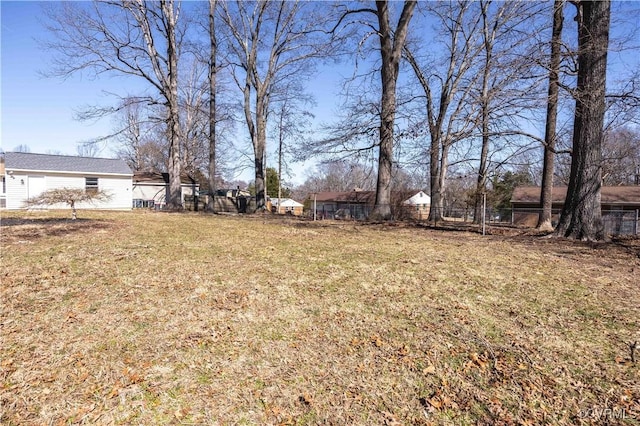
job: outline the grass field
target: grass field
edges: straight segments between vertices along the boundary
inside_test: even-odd
[[[113,213],[81,212],[79,221],[67,221],[68,212],[3,213],[1,221],[1,298],[0,423],[4,425],[110,424],[321,424],[350,425],[451,424],[640,424],[640,362],[633,362],[630,344],[640,340],[640,251],[635,240],[593,245],[519,235],[488,236],[415,227],[261,218],[139,212]]]

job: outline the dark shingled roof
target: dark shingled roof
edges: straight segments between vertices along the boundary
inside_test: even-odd
[[[640,186],[603,186],[601,189],[601,204],[640,204]],[[540,200],[540,187],[515,187],[512,197],[511,203],[539,204]],[[553,203],[564,203],[567,191],[567,187],[553,187],[552,198]]]
[[[352,203],[373,204],[375,201],[375,191],[349,191],[347,192],[318,192],[316,196],[316,202],[333,202]],[[309,199],[313,200],[315,196],[311,195]]]
[[[154,172],[142,171],[138,171],[133,173],[133,179],[134,183],[148,183],[155,184],[160,183],[169,184],[169,174],[167,173]],[[197,184],[197,181],[192,177],[186,173],[182,172],[180,178],[182,185],[186,184],[190,185]]]
[[[352,190],[354,191],[338,192],[320,192],[316,193],[315,198],[317,202],[333,202],[340,203],[363,204],[367,204],[371,205],[375,204],[376,191],[370,191]],[[419,192],[421,190],[409,190],[407,191],[392,191],[391,194],[392,202],[403,202]],[[314,196],[313,193],[308,196],[308,199],[313,200]]]
[[[5,164],[6,170],[20,170],[49,171],[93,174],[117,174],[132,175],[131,170],[124,160],[120,159],[97,158],[70,156],[26,153],[16,152],[4,152]]]

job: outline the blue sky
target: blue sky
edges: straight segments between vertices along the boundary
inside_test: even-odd
[[[109,88],[109,81],[100,81],[99,85],[94,81],[83,80],[79,75],[64,81],[59,79],[43,77],[40,73],[49,67],[49,54],[40,47],[37,40],[47,37],[40,19],[42,12],[40,2],[26,2],[0,1],[1,23],[1,104],[1,148],[9,152],[19,145],[27,145],[33,153],[59,152],[63,154],[76,155],[76,144],[107,133],[111,126],[108,119],[95,123],[81,123],[74,119],[75,111],[83,105],[97,101],[108,101],[101,90]]]
[[[64,81],[59,78],[47,78],[42,75],[51,65],[51,54],[43,49],[39,41],[46,40],[49,35],[45,29],[42,2],[0,0],[1,34],[1,55],[0,148],[5,151],[11,151],[20,145],[27,145],[32,153],[58,153],[68,155],[77,155],[77,144],[110,134],[114,127],[111,117],[91,122],[81,122],[75,119],[76,111],[87,105],[113,105],[113,98],[108,96],[107,92],[118,93],[135,92],[136,79],[128,79],[125,86],[120,78],[103,78],[93,81],[76,74]],[[337,72],[330,75],[320,73],[315,80],[315,87],[310,88],[315,92],[317,104],[314,112],[319,116],[331,115],[334,111],[339,87]],[[295,181],[304,180],[304,170],[313,163],[295,165]],[[113,150],[107,146],[99,155],[105,157],[113,156]],[[250,179],[250,172],[240,177]],[[327,88],[336,85],[335,91]],[[276,161],[270,154],[270,162]]]
[[[123,83],[123,79],[105,78],[95,81],[89,80],[77,74],[64,81],[57,78],[45,78],[40,74],[50,66],[50,54],[39,46],[38,40],[46,39],[48,35],[41,20],[43,15],[41,2],[0,0],[1,33],[0,60],[1,97],[0,102],[0,148],[8,152],[20,145],[27,145],[33,153],[55,152],[75,156],[78,143],[107,135],[112,131],[113,125],[109,117],[96,122],[79,122],[74,118],[76,111],[87,105],[103,104],[110,105],[114,101],[105,92],[123,93],[135,91],[135,81],[127,80],[127,88]],[[325,66],[309,84],[309,90],[316,96],[317,106],[313,111],[320,121],[330,121],[336,111],[339,100],[340,76],[334,71],[339,70],[343,77],[351,75],[353,63],[349,63],[338,67]],[[629,60],[628,52],[610,52],[611,70],[638,67],[638,55],[630,55],[634,58]],[[638,20],[640,2],[616,3],[613,8],[624,9],[632,13],[618,13],[627,21],[626,25],[637,28],[640,24]],[[295,180],[299,182],[304,180],[304,172],[312,163],[294,166]],[[100,156],[112,156],[112,149],[106,148],[101,152]],[[268,162],[273,165],[276,158],[270,154]],[[573,12],[570,8],[565,13],[569,18]],[[616,31],[617,24],[612,23],[612,31]],[[249,173],[241,178],[251,179]],[[615,79],[616,73],[612,72],[610,78]]]

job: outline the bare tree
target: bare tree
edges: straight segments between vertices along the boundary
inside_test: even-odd
[[[536,92],[535,86],[540,80],[531,72],[536,62],[525,55],[527,45],[530,41],[531,30],[535,31],[534,18],[538,13],[540,6],[535,3],[517,1],[500,3],[494,3],[490,0],[481,0],[479,4],[481,20],[482,60],[478,69],[479,79],[477,102],[479,106],[478,121],[480,148],[476,193],[474,221],[477,224],[482,216],[482,198],[486,190],[490,169],[496,170],[512,156],[520,154],[523,150],[531,148],[530,141],[518,141],[525,132],[519,131],[522,111],[530,111],[538,100],[530,94]],[[495,150],[502,158],[497,160],[498,164],[490,165],[490,149],[493,139],[501,139],[501,150]],[[507,143],[511,144],[509,149],[505,149]]]
[[[95,77],[105,74],[113,74],[137,77],[145,81],[158,93],[159,99],[154,97],[146,99],[147,103],[164,105],[166,109],[164,120],[168,130],[168,169],[170,180],[167,207],[171,209],[181,209],[180,164],[180,138],[178,92],[178,62],[182,33],[178,25],[180,9],[173,0],[162,0],[158,3],[136,0],[123,2],[107,0],[102,1],[96,0],[89,6],[79,3],[65,3],[52,9],[49,15],[51,22],[49,29],[56,38],[46,46],[58,52],[51,75],[65,78],[75,73],[86,72]],[[93,111],[97,114],[113,112],[109,109]]]
[[[576,104],[574,126],[571,171],[566,197],[555,235],[584,240],[600,240],[605,237],[601,215],[602,150],[603,128],[605,109],[605,93],[611,4],[609,0],[597,1],[599,2],[576,1],[578,29],[578,78],[575,92]]]
[[[31,150],[29,146],[25,144],[21,144],[19,145],[14,147],[13,150],[15,152],[27,153],[31,153]]]
[[[468,75],[474,60],[479,51],[476,40],[479,21],[477,17],[469,22],[466,21],[471,4],[467,2],[459,2],[455,4],[439,4],[430,9],[431,13],[437,17],[440,22],[445,38],[444,42],[446,54],[443,73],[433,72],[435,61],[431,58],[425,63],[421,63],[415,53],[416,47],[408,45],[405,51],[406,58],[412,68],[425,95],[426,120],[429,131],[430,143],[428,148],[431,203],[429,217],[429,221],[441,221],[443,217],[444,200],[450,148],[455,142],[470,136],[472,123],[470,112],[465,108],[473,85],[468,80]],[[416,44],[427,46],[424,41]],[[428,44],[430,51],[433,44]]]
[[[230,91],[226,79],[230,76],[224,72],[227,64],[219,59],[226,56],[219,42],[221,28],[219,24],[222,11],[218,0],[210,0],[189,10],[194,19],[196,32],[192,33],[195,37],[185,44],[185,49],[194,55],[194,60],[189,70],[184,67],[183,75],[188,77],[183,79],[180,93],[182,110],[182,123],[185,145],[183,152],[183,165],[189,172],[199,177],[201,181],[201,188],[206,189],[213,195],[221,180],[221,175],[228,169],[233,169],[233,162],[226,161],[233,148],[230,138],[234,135],[233,128],[234,116],[236,112],[235,100],[229,101]],[[213,213],[214,197],[207,197],[206,211]]]
[[[630,126],[606,132],[602,146],[603,164],[602,171],[604,185],[640,185],[640,131]]]
[[[552,231],[553,227],[551,222],[552,212],[552,197],[555,155],[559,89],[559,79],[561,56],[564,0],[554,0],[550,61],[549,62],[549,75],[547,109],[545,132],[545,137],[541,191],[541,210],[536,228],[543,231]]]
[[[93,143],[89,142],[90,143],[80,143],[76,145],[76,152],[78,156],[83,157],[96,157],[100,154],[101,150],[98,144]]]
[[[291,80],[278,89],[272,94],[273,110],[272,112],[276,118],[273,122],[274,133],[276,134],[277,150],[278,198],[282,197],[281,185],[283,181],[283,172],[287,172],[287,160],[292,151],[297,147],[308,146],[307,141],[313,115],[308,111],[307,107],[313,103],[313,97],[304,94],[304,89],[298,80]],[[297,93],[296,97],[291,93]]]
[[[66,204],[71,208],[72,214],[72,220],[77,220],[77,211],[76,209],[77,203],[86,202],[107,201],[111,198],[111,194],[102,190],[87,191],[82,188],[68,188],[64,187],[45,191],[37,196],[30,198],[25,201],[25,206],[29,207],[48,206],[59,204]]]
[[[116,137],[120,143],[120,148],[116,150],[116,155],[120,158],[124,159],[132,170],[138,171],[143,169],[142,150],[143,138],[141,126],[142,127],[140,112],[140,104],[133,102],[119,112],[122,117],[121,123],[116,126],[121,129]]]
[[[312,172],[303,184],[294,190],[295,195],[302,199],[314,192],[338,192],[353,191],[354,189],[365,190],[375,190],[376,178],[375,170],[372,164],[369,165],[352,160],[339,160],[320,164]]]
[[[217,77],[218,67],[217,62],[218,46],[215,23],[216,23],[217,4],[217,0],[209,0],[209,11],[208,15],[209,33],[209,65],[208,69],[209,93],[209,118],[208,122],[209,126],[208,179],[209,195],[206,208],[208,212],[213,212],[214,208],[214,198],[216,186],[216,160],[217,138],[216,126],[217,112]]]
[[[353,89],[349,88],[344,95],[347,99],[338,114],[338,119],[331,123],[321,125],[318,133],[328,136],[317,139],[314,139],[296,149],[296,158],[304,160],[314,157],[324,157],[325,161],[361,160],[365,157],[367,161],[375,155],[374,151],[378,145],[380,121],[379,119],[380,111],[379,99],[376,99],[371,86],[364,83]],[[353,85],[355,79],[348,83]]]
[[[190,70],[183,73],[182,83],[179,89],[180,115],[180,122],[182,139],[181,154],[181,168],[192,176],[203,174],[208,168],[210,142],[209,133],[210,113],[207,107],[209,94],[209,85],[207,75],[207,67],[203,67],[199,61],[193,60]]]
[[[114,137],[118,144],[118,148],[114,150],[116,155],[126,161],[130,168],[135,171],[165,171],[167,162],[166,144],[162,143],[165,139],[162,131],[163,125],[150,116],[156,115],[153,108],[145,108],[143,104],[135,101],[129,102],[125,99],[124,106],[119,107],[114,118],[116,130]]]
[[[379,78],[381,94],[375,102],[370,96],[371,88],[375,83],[367,81],[368,86],[354,94],[348,92],[345,96],[350,103],[346,113],[340,121],[328,126],[324,129],[330,136],[311,144],[309,151],[303,157],[308,157],[310,153],[325,155],[329,154],[341,160],[369,155],[377,148],[378,175],[375,206],[370,217],[375,220],[387,220],[391,218],[391,183],[393,174],[396,115],[397,105],[397,83],[402,52],[408,32],[408,27],[416,5],[416,1],[404,1],[396,26],[392,26],[388,1],[376,1],[376,8],[366,7],[353,9],[341,6],[340,18],[332,30],[332,34],[348,34],[347,39],[351,42],[356,29],[366,29],[357,44],[355,56],[359,59],[368,39],[377,35],[378,43],[374,51],[380,54],[381,61],[380,68],[364,76],[371,77],[375,75]],[[365,79],[355,71],[350,83]],[[359,16],[368,16],[371,20],[363,20]],[[353,21],[347,18],[355,15]]]
[[[253,148],[253,155],[257,208],[261,209],[265,207],[265,166],[268,116],[270,110],[271,96],[276,87],[290,79],[305,79],[310,73],[310,60],[328,55],[327,46],[319,37],[323,37],[321,30],[325,18],[318,14],[314,4],[298,1],[274,1],[260,0],[256,2],[236,1],[221,3],[222,20],[229,31],[231,64],[234,78],[243,94],[243,102],[244,116]]]
[[[376,13],[379,27],[380,51],[382,62],[380,75],[382,87],[380,114],[380,135],[378,165],[378,177],[377,181],[375,205],[370,217],[375,220],[387,220],[391,218],[391,186],[393,155],[395,117],[396,107],[396,88],[399,71],[399,66],[408,31],[410,21],[417,1],[406,0],[395,29],[391,27],[388,1],[376,1]]]

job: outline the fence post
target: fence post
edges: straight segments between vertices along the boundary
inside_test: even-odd
[[[482,233],[483,237],[485,235],[486,219],[486,192],[483,192],[483,199],[482,218]]]
[[[313,221],[316,221],[317,215],[317,193],[314,192],[313,194],[314,196],[313,213]]]
[[[638,209],[637,208],[635,212],[636,214],[634,225],[634,235],[638,235],[638,228],[639,216],[640,210]]]

